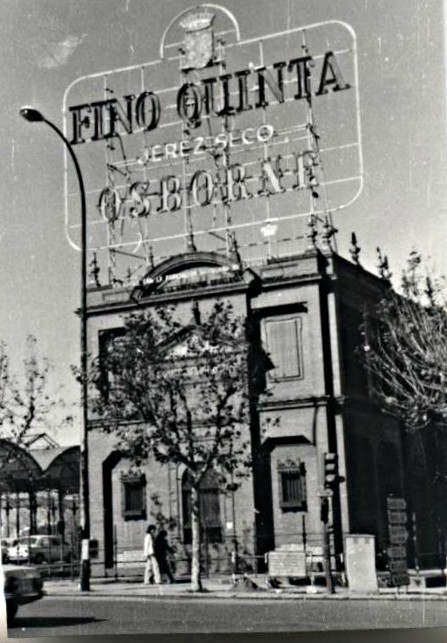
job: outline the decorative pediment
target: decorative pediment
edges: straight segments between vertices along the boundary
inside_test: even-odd
[[[176,361],[191,358],[197,358],[200,354],[225,353],[226,346],[229,352],[234,350],[236,341],[230,338],[226,341],[220,337],[218,344],[212,344],[209,339],[205,337],[203,331],[200,326],[196,326],[192,324],[185,329],[167,346],[165,354],[167,361]]]

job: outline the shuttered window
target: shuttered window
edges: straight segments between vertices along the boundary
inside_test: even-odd
[[[222,531],[220,505],[220,494],[218,486],[212,473],[207,473],[201,483],[199,493],[200,511],[202,534],[202,540],[212,543],[222,542]],[[184,542],[189,545],[192,539],[191,524],[191,488],[188,474],[186,473],[183,478],[182,492],[183,502],[183,522]]]
[[[124,337],[125,329],[121,327],[110,329],[100,331],[98,336],[99,344],[100,381],[100,388],[102,396],[107,400],[110,392],[115,384],[113,375],[108,368],[108,364],[107,361],[109,352],[113,346],[113,344],[119,342]]]
[[[205,488],[200,490],[200,510],[203,521],[207,526],[220,528],[220,506],[219,493],[218,489],[214,488],[209,489]]]
[[[146,482],[144,474],[137,476],[123,476],[121,480],[122,486],[122,507],[123,517],[128,520],[131,519],[146,519]]]
[[[283,467],[279,468],[279,482],[280,504],[283,509],[307,510],[306,489],[306,473],[304,463],[300,463],[292,467]]]
[[[303,376],[302,366],[301,333],[301,325],[302,321],[300,317],[292,317],[266,320],[265,324],[265,328],[267,349],[274,367],[269,373],[270,379],[277,379],[298,378]]]

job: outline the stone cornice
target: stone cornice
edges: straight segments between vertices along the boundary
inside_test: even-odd
[[[178,302],[184,300],[224,296],[246,292],[250,287],[250,283],[243,281],[230,282],[221,283],[193,288],[189,287],[181,290],[154,293],[148,298],[144,298],[138,301],[133,300],[126,298],[119,301],[105,301],[88,307],[88,316],[100,315],[110,311],[121,312],[129,312],[145,306],[163,302]]]

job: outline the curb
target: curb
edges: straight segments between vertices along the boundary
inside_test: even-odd
[[[327,594],[323,593],[313,594],[302,592],[292,592],[285,590],[267,590],[263,589],[243,592],[238,591],[213,589],[198,593],[187,591],[169,591],[161,593],[157,591],[135,592],[131,590],[127,593],[120,589],[113,591],[106,591],[94,588],[89,592],[81,592],[75,587],[65,591],[55,588],[46,588],[47,597],[68,598],[114,598],[157,599],[162,600],[179,598],[198,599],[220,599],[277,600],[287,600],[310,601],[320,600],[329,601],[343,601],[347,600],[362,601],[424,601],[447,601],[447,595],[423,593],[417,594],[380,594],[343,593]]]

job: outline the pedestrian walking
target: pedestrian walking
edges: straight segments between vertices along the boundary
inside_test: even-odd
[[[144,577],[144,584],[147,585],[151,583],[161,584],[161,579],[159,567],[155,554],[155,548],[154,550],[156,526],[150,523],[147,528],[144,543],[145,570]]]
[[[166,530],[162,529],[155,539],[154,548],[156,558],[159,566],[160,574],[165,574],[171,584],[175,582],[171,567],[170,558],[170,554],[173,553],[173,548],[169,544],[167,538],[168,534]]]

